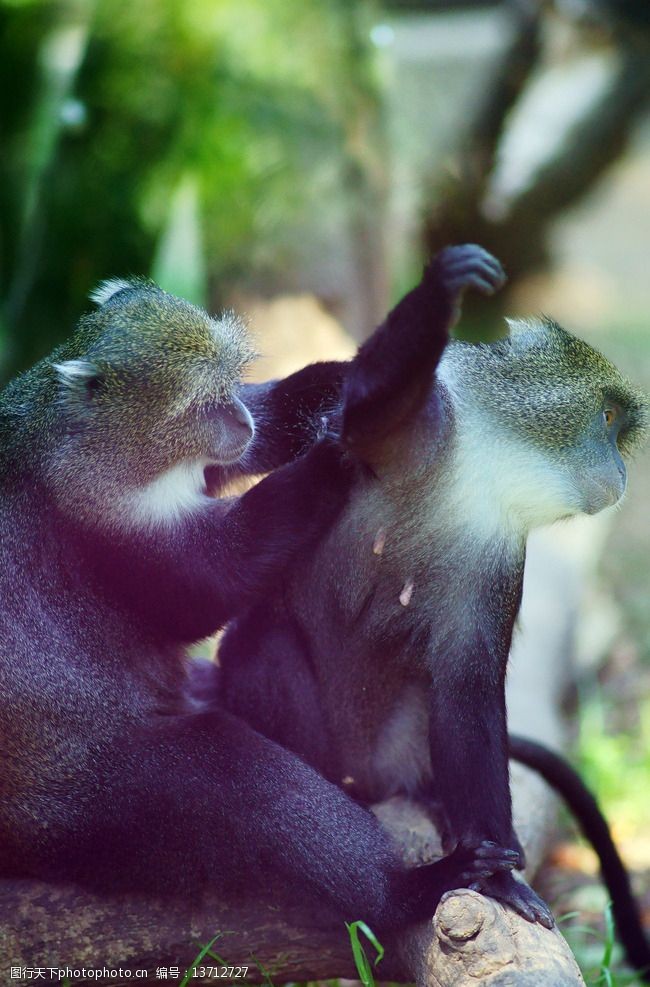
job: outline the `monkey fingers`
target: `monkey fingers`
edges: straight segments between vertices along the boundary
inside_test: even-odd
[[[449,292],[459,300],[464,291],[471,287],[485,294],[492,295],[504,285],[507,279],[500,262],[483,248],[474,244],[465,244],[458,246],[446,247],[435,257],[429,269],[430,273],[442,279]]]
[[[505,848],[487,840],[476,845],[460,844],[447,856],[430,866],[432,873],[440,887],[440,896],[447,891],[462,887],[467,887],[479,881],[486,880],[496,873],[512,870],[517,861],[517,854],[514,850]]]
[[[547,928],[553,928],[555,923],[553,915],[547,904],[526,884],[507,873],[496,873],[486,879],[481,879],[477,881],[473,888],[509,907],[531,923],[538,923]]]
[[[518,861],[514,868],[523,871],[526,866],[526,856],[525,851],[513,827],[508,844],[509,846],[517,851],[518,855]]]

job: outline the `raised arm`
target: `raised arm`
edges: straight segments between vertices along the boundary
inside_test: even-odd
[[[449,332],[459,317],[462,295],[469,287],[490,295],[505,283],[505,275],[498,261],[478,245],[469,244],[444,248],[425,268],[421,282],[404,297],[389,314],[386,320],[360,349],[350,366],[344,389],[343,438],[361,455],[372,454],[386,437],[418,412],[428,394],[433,374],[448,340]]]
[[[324,418],[332,419],[344,398],[343,438],[361,454],[384,438],[421,407],[429,390],[432,375],[458,316],[463,292],[470,287],[490,295],[504,283],[505,276],[497,260],[476,244],[444,248],[426,267],[420,284],[402,299],[350,362],[321,362],[310,365],[282,380],[240,386],[238,394],[251,413],[255,424],[255,437],[245,455],[226,472],[231,476],[252,475],[270,471],[295,459],[308,449],[318,436]]]

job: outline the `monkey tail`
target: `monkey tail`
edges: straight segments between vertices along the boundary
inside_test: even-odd
[[[612,838],[608,824],[595,798],[574,768],[561,756],[537,742],[515,735],[509,735],[509,754],[511,758],[536,771],[562,798],[576,819],[582,833],[592,845],[599,858],[602,877],[610,895],[615,923],[629,962],[642,976],[645,982],[650,983],[650,945],[645,935],[638,907],[633,896],[628,874]]]

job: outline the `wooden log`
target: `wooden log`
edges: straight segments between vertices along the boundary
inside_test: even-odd
[[[155,981],[159,968],[178,968],[181,978],[203,947],[218,935],[212,951],[231,965],[248,965],[247,980],[261,983],[268,976],[277,985],[287,981],[356,977],[347,933],[343,926],[324,925],[318,915],[307,913],[299,901],[278,909],[260,901],[264,888],[235,905],[212,893],[183,901],[134,895],[98,896],[73,886],[54,886],[35,881],[3,881],[0,885],[0,983],[17,984],[33,983],[35,969],[46,972],[45,982],[62,982],[66,974],[72,984],[85,982],[74,971],[114,970],[98,982],[117,986],[135,978],[135,971],[147,971],[147,981]],[[559,933],[531,925],[490,900],[467,890],[445,896],[432,922],[411,930],[399,942],[386,942],[386,956],[377,972],[382,980],[437,985],[474,983],[478,974],[494,985],[533,983],[538,987],[581,984],[573,959]],[[423,812],[405,799],[396,798],[377,807],[377,814],[402,848],[405,859],[412,865],[440,854],[438,836]],[[212,954],[201,963],[204,967],[220,965]],[[536,980],[514,979],[533,972]],[[207,977],[202,982],[219,982],[217,977]]]
[[[345,929],[322,928],[314,917],[305,914],[299,902],[279,912],[258,902],[253,894],[237,906],[225,902],[216,894],[203,895],[191,900],[166,900],[136,895],[98,896],[72,886],[50,885],[35,881],[3,881],[0,893],[0,984],[32,984],[30,972],[40,968],[48,973],[45,982],[61,982],[66,975],[72,984],[85,983],[74,971],[104,970],[116,972],[96,981],[116,986],[135,978],[135,971],[147,971],[145,982],[155,981],[158,968],[179,968],[181,979],[203,947],[219,936],[203,965],[218,966],[216,955],[232,965],[250,965],[249,979],[260,983],[268,974],[275,983],[341,975],[352,977],[355,969]],[[12,978],[14,967],[24,971],[20,977]],[[219,979],[206,976],[204,983],[217,983]],[[53,969],[64,971],[60,977]]]
[[[414,972],[417,983],[437,987],[469,987],[478,983],[492,987],[569,987],[585,983],[565,941],[557,929],[549,930],[524,921],[492,900],[464,888],[443,897],[430,928],[408,933],[412,942],[404,941],[402,950],[407,966]]]

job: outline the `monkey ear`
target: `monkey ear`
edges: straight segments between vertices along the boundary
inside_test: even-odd
[[[130,282],[123,279],[114,278],[99,283],[96,288],[91,291],[89,295],[90,300],[94,302],[101,307],[116,295],[124,290],[133,288],[135,286]]]
[[[552,326],[544,319],[533,319],[529,318],[515,319],[505,317],[509,332],[508,337],[515,352],[522,354],[531,350],[535,350],[545,345],[552,330]]]
[[[523,333],[530,329],[530,323],[525,320],[506,317],[505,318],[509,331],[509,335],[513,336],[519,334]]]
[[[70,395],[87,401],[92,399],[101,386],[102,378],[100,369],[93,362],[80,359],[74,359],[52,364],[59,381],[62,386]]]

